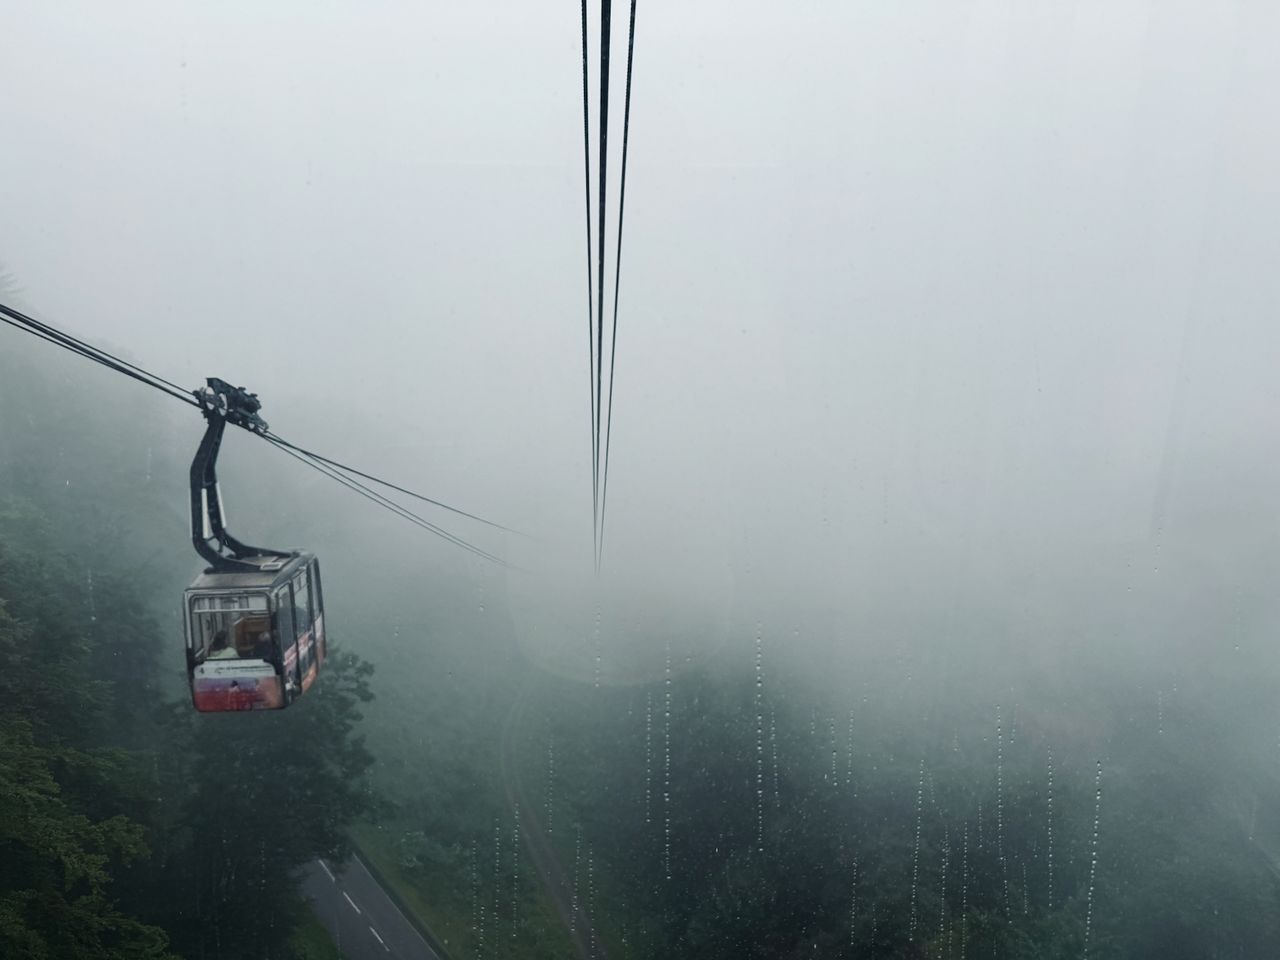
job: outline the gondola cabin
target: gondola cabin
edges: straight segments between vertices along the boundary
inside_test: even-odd
[[[313,554],[298,552],[291,555],[244,558],[244,564],[258,569],[204,572],[184,593],[184,612],[189,680],[195,709],[202,712],[283,709],[311,687],[326,656],[323,601],[318,562]]]

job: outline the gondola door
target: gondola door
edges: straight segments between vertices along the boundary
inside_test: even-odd
[[[293,602],[290,585],[286,583],[278,588],[274,596],[275,616],[275,630],[285,692],[285,704],[289,703],[301,693]]]
[[[302,693],[309,690],[317,675],[319,667],[316,645],[316,636],[314,624],[314,614],[308,566],[303,568],[292,580],[294,612],[298,651],[298,663]]]
[[[313,616],[313,623],[316,651],[316,658],[318,667],[322,667],[327,656],[327,637],[325,631],[324,602],[318,560],[313,558],[310,562],[309,567]]]

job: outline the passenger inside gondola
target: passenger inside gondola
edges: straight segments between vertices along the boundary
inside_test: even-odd
[[[266,630],[260,630],[254,636],[254,641],[250,656],[256,659],[269,659],[272,651],[270,632]]]
[[[225,630],[219,630],[214,637],[209,650],[208,659],[234,658],[238,656],[237,651],[228,644],[227,634]]]
[[[271,650],[269,621],[263,618],[254,617],[240,620],[235,625],[235,649],[238,656],[244,659],[268,659]]]

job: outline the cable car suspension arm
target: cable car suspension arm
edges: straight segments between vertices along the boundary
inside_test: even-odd
[[[193,392],[208,425],[190,468],[192,542],[198,554],[210,563],[210,571],[258,571],[260,566],[245,561],[250,557],[290,557],[291,553],[246,545],[227,532],[216,472],[216,462],[226,424],[230,422],[260,435],[266,435],[269,426],[258,414],[261,405],[256,396],[239,387],[234,387],[218,378],[207,378],[207,387]]]

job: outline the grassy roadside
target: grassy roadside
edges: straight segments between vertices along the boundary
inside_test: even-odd
[[[291,944],[299,960],[342,960],[341,955],[328,932],[321,924],[309,907],[304,913],[304,917],[291,938]]]
[[[393,846],[396,831],[359,823],[349,831],[365,856],[392,887],[399,898],[442,943],[453,960],[466,960],[477,955],[478,943],[470,928],[471,904],[469,889],[460,885],[453,871],[419,869],[411,876],[399,865]],[[515,960],[548,960],[572,955],[572,948],[552,904],[536,879],[522,870],[518,936],[503,947],[502,956]],[[511,934],[508,913],[503,928],[504,939]],[[504,908],[510,903],[509,893],[504,899]]]
[[[410,877],[398,861],[393,847],[395,831],[359,822],[348,831],[368,861],[392,887],[402,902],[411,909],[417,919],[437,937],[455,960],[470,955],[471,949],[468,915],[469,904],[460,900],[449,879],[429,873]]]

